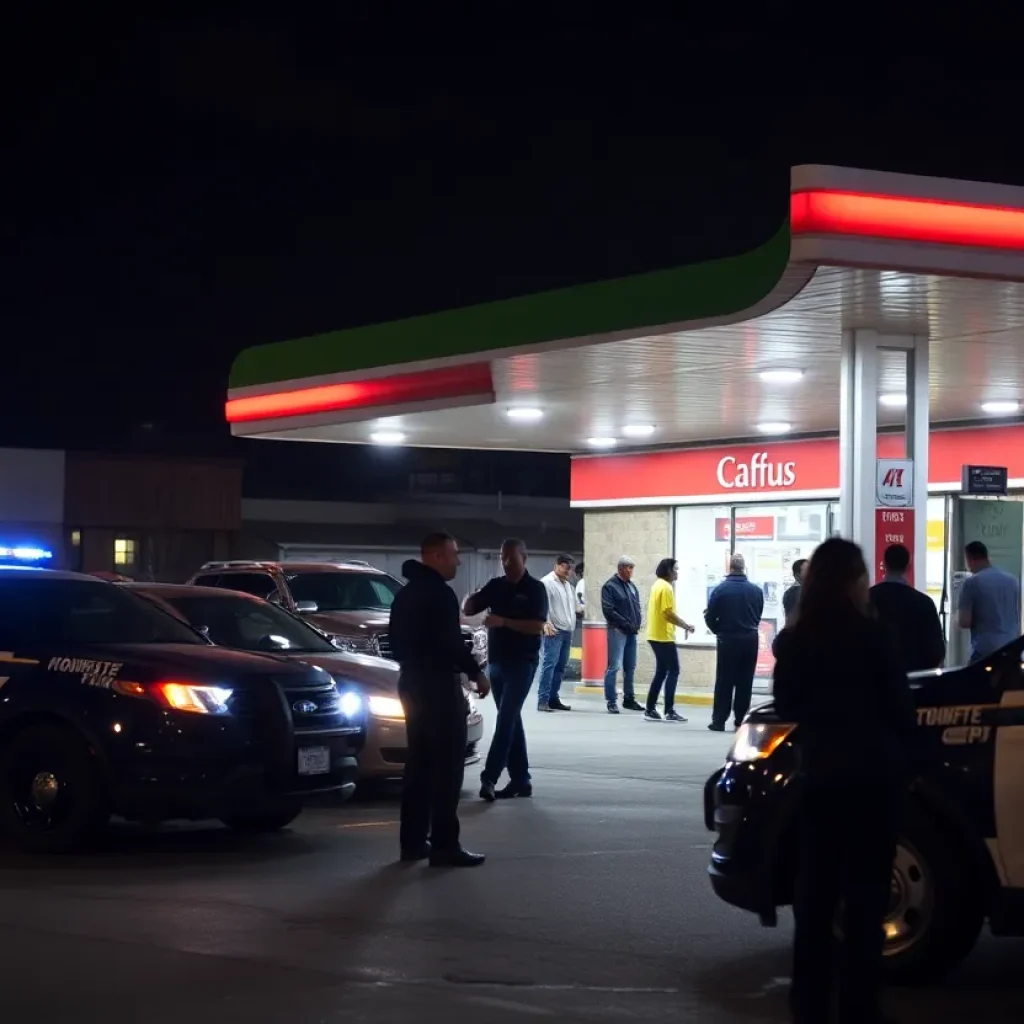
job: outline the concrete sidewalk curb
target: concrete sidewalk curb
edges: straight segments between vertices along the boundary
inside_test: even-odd
[[[711,706],[713,702],[713,693],[688,693],[676,691],[675,699],[676,703],[694,706]],[[601,686],[582,684],[577,684],[573,691],[578,695],[586,695],[600,697],[603,701],[603,691]],[[639,702],[643,703],[647,695],[647,688],[635,687],[635,696]]]

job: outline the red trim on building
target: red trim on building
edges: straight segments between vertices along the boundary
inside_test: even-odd
[[[276,419],[330,412],[354,411],[468,397],[495,393],[489,361],[358,381],[354,381],[230,399],[226,403],[225,413],[228,423],[237,423]]]
[[[837,438],[808,440],[576,458],[571,463],[571,502],[673,503],[690,498],[720,497],[730,504],[743,502],[748,494],[783,499],[788,493],[839,492],[839,443]],[[963,464],[994,464],[1007,467],[1010,479],[1024,479],[1024,423],[1010,426],[932,432],[929,449],[929,484],[958,483]],[[900,435],[881,435],[877,449],[880,458],[902,458],[904,438]]]
[[[805,234],[848,235],[914,242],[1007,250],[1024,250],[1024,210],[950,202],[823,190],[810,190],[793,193],[791,197],[791,231],[794,236]]]

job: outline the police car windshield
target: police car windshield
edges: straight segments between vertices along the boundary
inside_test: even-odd
[[[318,612],[348,612],[389,610],[402,585],[392,577],[384,573],[374,573],[358,571],[321,571],[288,575],[288,583],[293,599],[297,602],[316,602]]]
[[[58,644],[78,645],[167,643],[205,645],[205,641],[167,612],[111,583],[90,580],[39,578],[0,579],[0,649],[16,649],[31,644],[49,645]]]
[[[288,612],[266,601],[225,595],[197,596],[162,591],[156,595],[195,627],[206,627],[209,639],[216,645],[249,651],[277,651],[299,653],[337,653],[337,649],[322,635]]]

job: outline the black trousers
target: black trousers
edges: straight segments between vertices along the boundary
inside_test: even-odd
[[[759,647],[757,632],[718,637],[717,645],[716,673],[712,719],[716,725],[725,726],[732,711],[735,723],[740,723],[749,710]]]
[[[413,848],[430,839],[436,850],[451,850],[459,845],[460,828],[458,809],[463,782],[467,733],[467,708],[465,698],[456,678],[407,680],[403,675],[399,691],[406,717],[407,751],[401,807],[400,841],[402,848]]]
[[[843,940],[839,949],[839,1020],[845,1024],[876,1024],[879,1018],[882,952],[884,940],[883,924],[890,896],[891,874],[903,803],[902,792],[869,785],[813,790],[805,794],[800,823],[791,1004],[795,1024],[821,1024],[832,1019],[837,944],[834,931],[840,906]]]
[[[674,641],[649,641],[655,660],[655,672],[648,691],[646,706],[648,710],[655,710],[662,687],[664,684],[664,704],[666,712],[673,710],[676,689],[680,673],[678,650]]]

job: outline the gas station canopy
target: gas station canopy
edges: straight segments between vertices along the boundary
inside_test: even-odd
[[[1016,415],[1024,386],[1024,188],[818,166],[804,166],[792,171],[789,221],[764,247],[742,256],[385,324],[255,347],[240,354],[232,370],[226,416],[236,435],[282,439],[580,453],[740,440],[768,434],[838,433],[844,331],[922,337],[928,343],[929,419],[935,427]],[[880,345],[878,427],[899,427],[905,422],[906,359]]]

